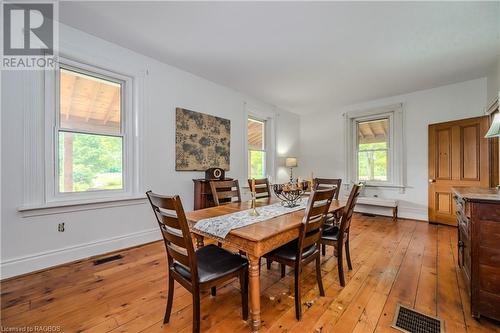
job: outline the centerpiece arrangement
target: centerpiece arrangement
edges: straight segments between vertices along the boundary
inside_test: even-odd
[[[290,208],[296,207],[302,198],[303,195],[310,185],[310,182],[306,181],[302,181],[299,179],[295,182],[291,182],[284,184],[274,184],[273,187],[274,192],[277,198],[281,200],[283,205]]]

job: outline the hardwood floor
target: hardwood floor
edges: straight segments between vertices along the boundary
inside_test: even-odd
[[[351,251],[353,270],[346,273],[346,288],[340,288],[335,258],[330,246],[322,260],[323,280],[326,296],[319,297],[313,265],[307,265],[304,269],[302,289],[304,306],[302,321],[296,322],[293,301],[293,273],[287,270],[287,276],[281,280],[279,267],[274,263],[271,270],[262,267],[262,332],[304,333],[309,332],[398,332],[390,327],[397,302],[445,320],[446,332],[500,332],[500,323],[483,318],[478,322],[471,317],[465,287],[458,270],[456,254],[457,232],[455,228],[408,220],[400,220],[394,224],[390,218],[356,216],[351,227]],[[122,251],[123,259],[96,266],[88,260],[1,282],[1,321],[3,328],[42,325],[60,325],[62,332],[191,332],[191,295],[176,283],[176,287],[170,324],[161,326],[166,300],[166,265],[163,243],[157,242],[136,248]],[[249,327],[240,317],[239,283],[235,281],[218,289],[216,298],[204,291],[201,306],[203,332],[249,332]]]

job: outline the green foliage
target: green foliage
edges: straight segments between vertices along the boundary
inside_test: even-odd
[[[61,132],[59,134],[59,157],[60,191],[64,191],[64,163],[65,153],[72,157],[73,161],[72,166],[72,189],[76,192],[92,190],[119,189],[123,188],[122,181],[122,171],[123,165],[122,154],[122,138],[118,137]],[[73,136],[73,147],[71,152],[64,152],[64,141],[66,136]]]
[[[259,179],[264,178],[266,177],[265,166],[265,152],[261,151],[250,150],[249,153],[249,167],[250,173],[249,177]]]
[[[387,142],[377,142],[375,143],[367,143],[359,144],[358,161],[358,176],[359,180],[364,180],[387,181],[388,177],[387,173],[388,159]]]

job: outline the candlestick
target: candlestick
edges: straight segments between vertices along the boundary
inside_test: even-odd
[[[258,216],[260,215],[257,210],[256,207],[256,192],[254,191],[251,192],[252,200],[251,205],[251,209],[249,213],[250,216]],[[254,184],[253,188],[255,186]]]

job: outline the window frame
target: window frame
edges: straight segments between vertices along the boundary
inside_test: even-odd
[[[349,112],[344,114],[346,122],[346,172],[348,183],[357,183],[362,182],[368,186],[379,187],[384,187],[405,188],[405,179],[403,151],[404,144],[403,127],[403,114],[402,103],[396,105],[373,109]],[[359,175],[358,156],[359,152],[358,137],[358,127],[359,123],[369,121],[380,120],[383,119],[389,119],[389,130],[387,164],[387,181],[367,180],[359,180]]]
[[[392,179],[394,165],[393,164],[393,159],[393,117],[392,113],[385,113],[387,114],[382,114],[364,117],[360,117],[354,118],[354,124],[355,128],[353,131],[355,138],[353,139],[355,143],[354,151],[355,157],[354,155],[355,176],[355,180],[358,182],[363,182],[367,184],[374,185],[379,185],[390,184]],[[389,137],[387,141],[388,142],[387,153],[387,181],[373,180],[359,180],[359,137],[358,133],[359,129],[359,124],[365,122],[370,121],[383,120],[387,118],[389,125],[389,129],[388,133]]]
[[[273,110],[264,110],[261,106],[250,103],[244,102],[243,106],[244,114],[244,128],[243,145],[245,153],[244,156],[244,161],[246,170],[245,174],[245,178],[241,179],[242,183],[246,184],[249,174],[249,170],[248,168],[249,164],[248,157],[249,159],[248,134],[248,119],[251,118],[261,121],[266,120],[265,133],[266,166],[266,173],[265,178],[268,178],[272,183],[276,178],[276,124],[276,120],[279,114]]]
[[[133,86],[133,78],[129,76],[91,64],[63,57],[59,57],[56,68],[45,75],[46,116],[46,141],[45,163],[46,167],[45,196],[45,203],[52,203],[72,201],[79,201],[86,202],[94,200],[98,201],[103,199],[114,198],[124,198],[133,197],[138,187],[138,171],[136,166],[137,146],[134,142],[135,135],[133,123],[136,117],[133,102],[134,91]],[[59,131],[105,136],[122,137],[122,189],[98,190],[75,192],[59,192],[59,185]],[[67,129],[60,126],[60,72],[61,68],[100,78],[121,84],[121,125],[120,134],[115,133],[97,132]]]
[[[267,132],[267,126],[268,128],[267,120],[258,118],[252,115],[248,115],[247,120],[247,133],[246,137],[247,147],[247,175],[249,179],[252,178],[250,173],[251,169],[250,164],[250,157],[251,151],[264,152],[264,178],[268,178],[268,161]],[[251,149],[248,145],[248,121],[253,121],[258,122],[263,124],[263,149]]]

